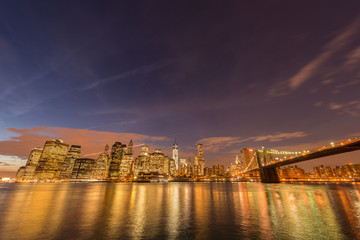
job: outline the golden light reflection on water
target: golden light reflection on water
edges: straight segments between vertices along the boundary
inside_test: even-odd
[[[130,232],[131,236],[135,239],[139,239],[144,234],[144,230],[146,223],[147,219],[146,208],[146,186],[139,186],[137,189],[136,186],[133,192],[132,190],[130,205],[130,216],[132,216],[130,220],[130,224],[131,228]]]
[[[117,184],[95,183],[62,183],[60,184],[0,184],[0,239],[111,239],[115,238],[130,239],[232,239],[236,238],[257,239],[355,239],[360,237],[360,185],[330,185],[235,183],[187,183],[141,184],[121,183]]]

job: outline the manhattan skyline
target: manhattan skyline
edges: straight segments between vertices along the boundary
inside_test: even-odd
[[[59,138],[71,144],[81,144],[84,155],[102,151],[105,145],[117,141],[128,142],[133,139],[134,145],[147,144],[152,150],[159,148],[171,157],[175,137],[179,145],[179,158],[191,157],[193,162],[197,143],[204,144],[206,163],[230,165],[242,148],[252,147],[296,151],[308,150],[350,137],[360,136],[359,122],[360,114],[360,71],[360,18],[358,1],[348,1],[346,5],[331,1],[304,2],[271,1],[267,2],[224,2],[207,1],[170,3],[165,1],[126,3],[111,2],[73,3],[57,1],[51,3],[19,1],[13,2],[0,1],[0,62],[0,174],[14,172],[25,163],[31,149],[42,145],[48,139]],[[355,152],[312,161],[298,165],[308,169],[321,164],[339,165],[360,161],[360,153]]]

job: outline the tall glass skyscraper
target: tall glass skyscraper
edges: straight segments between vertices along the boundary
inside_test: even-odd
[[[178,151],[178,145],[176,141],[176,138],[175,141],[173,145],[173,158],[175,162],[176,168],[177,171],[179,169],[179,165],[178,160],[179,160]]]

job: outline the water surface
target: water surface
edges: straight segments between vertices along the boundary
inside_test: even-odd
[[[360,184],[272,184],[250,183],[84,183],[40,183],[38,184],[0,184],[0,239],[198,239],[360,239]]]

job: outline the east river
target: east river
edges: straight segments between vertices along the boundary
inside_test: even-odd
[[[159,239],[355,239],[360,239],[360,184],[272,184],[250,183],[68,183],[8,184],[2,183],[0,187],[0,239]]]

